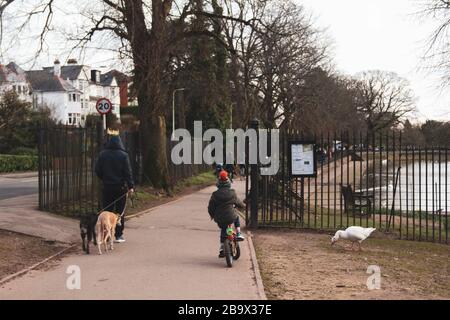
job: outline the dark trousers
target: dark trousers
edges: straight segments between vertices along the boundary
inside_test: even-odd
[[[221,228],[220,239],[220,243],[223,243],[228,236],[227,233],[228,224],[227,226],[218,226]],[[239,217],[237,217],[235,221],[233,223],[236,228],[241,226]]]
[[[126,196],[123,195],[128,192],[123,186],[109,185],[104,185],[102,192],[102,200],[104,211],[108,211],[120,214],[123,212],[126,204]],[[123,234],[125,220],[123,215],[121,219],[121,226],[117,225],[115,233],[115,237],[118,238],[122,236]]]

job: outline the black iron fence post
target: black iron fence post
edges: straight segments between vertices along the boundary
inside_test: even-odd
[[[251,170],[251,187],[250,196],[251,200],[250,211],[250,222],[248,226],[249,229],[256,229],[258,226],[258,215],[259,181],[258,150],[259,136],[258,132],[259,128],[259,122],[256,118],[250,122],[250,128],[256,130],[257,134],[257,141],[255,142],[256,146],[250,146],[249,152],[257,152],[257,158],[256,164],[250,164]]]
[[[38,172],[39,202],[39,210],[43,210],[44,206],[43,199],[44,198],[43,193],[44,192],[43,187],[43,167],[44,169],[43,160],[43,144],[44,146],[43,139],[43,123],[41,122],[39,127],[38,130]]]
[[[95,168],[95,164],[98,160],[98,156],[102,150],[105,141],[104,140],[104,134],[103,123],[99,122],[98,121],[96,125],[97,145],[97,152],[95,153],[97,157],[93,158],[93,163]],[[97,209],[100,210],[102,209],[102,184],[103,183],[99,182],[97,188],[97,195],[98,193],[97,202]],[[96,173],[92,171],[92,180],[95,181],[96,177]]]
[[[304,179],[306,178],[302,177],[300,180],[301,184],[300,189],[300,199],[301,197],[300,206],[300,212],[301,224],[303,227],[304,223],[304,218],[305,200],[305,196]]]

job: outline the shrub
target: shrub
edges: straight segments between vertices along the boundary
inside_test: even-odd
[[[23,147],[19,147],[12,149],[9,153],[12,155],[20,155],[37,156],[38,154],[38,153],[37,149],[33,148]]]
[[[38,170],[38,156],[22,155],[0,155],[0,172],[3,173],[15,172],[26,171],[33,171]]]

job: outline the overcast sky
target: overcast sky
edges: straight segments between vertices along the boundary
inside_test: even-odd
[[[425,41],[432,31],[434,26],[416,15],[419,9],[418,0],[296,0],[307,8],[315,18],[317,27],[327,28],[327,32],[334,42],[335,64],[338,69],[347,74],[354,74],[361,71],[374,69],[392,71],[409,80],[418,99],[417,104],[419,111],[417,115],[421,120],[430,119],[450,120],[450,95],[447,90],[437,89],[440,81],[427,72],[420,71],[421,59],[426,45]]]

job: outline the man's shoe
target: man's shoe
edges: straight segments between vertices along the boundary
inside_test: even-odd
[[[240,233],[237,233],[236,237],[237,241],[245,241],[245,237]]]
[[[225,258],[225,255],[224,250],[220,250],[219,253],[219,258]]]
[[[116,238],[114,242],[117,243],[124,243],[125,241],[125,240],[122,236],[118,238]]]

